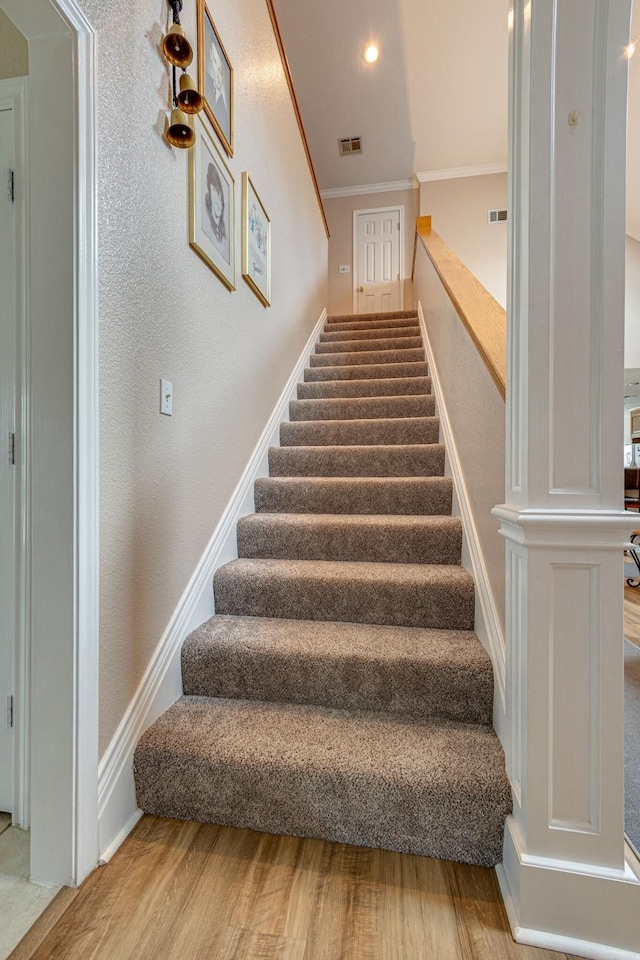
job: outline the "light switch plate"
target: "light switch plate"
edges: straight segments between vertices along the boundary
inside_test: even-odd
[[[339,268],[339,274],[348,274],[352,271],[350,265],[340,265]]]
[[[173,390],[173,385],[169,380],[160,379],[160,413],[164,415],[171,416],[172,414]]]

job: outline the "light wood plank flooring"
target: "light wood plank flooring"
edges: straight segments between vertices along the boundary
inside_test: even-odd
[[[134,960],[426,960],[562,960],[566,956],[513,943],[493,870],[313,840],[273,836],[246,830],[144,817],[110,863],[92,874],[33,953],[34,938],[16,949],[12,960]]]
[[[630,587],[625,584],[624,591],[624,634],[627,639],[640,648],[640,587],[634,588]]]

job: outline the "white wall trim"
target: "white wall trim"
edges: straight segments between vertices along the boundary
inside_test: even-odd
[[[106,862],[113,854],[137,821],[138,810],[136,806],[133,776],[133,754],[140,736],[164,711],[182,695],[180,659],[181,646],[187,635],[213,613],[212,579],[215,571],[223,564],[237,557],[236,526],[239,519],[254,511],[253,486],[257,477],[268,476],[268,447],[279,445],[279,425],[287,416],[289,400],[295,397],[296,388],[326,319],[326,308],[317,322],[281,395],[199,562],[169,622],[140,683],[99,765],[98,792],[98,808],[100,859]]]
[[[358,314],[358,288],[361,283],[359,276],[359,256],[358,245],[359,241],[358,224],[358,218],[362,215],[399,211],[399,266],[400,310],[404,310],[404,284],[405,256],[404,247],[405,225],[405,208],[403,204],[395,204],[391,206],[354,210],[352,217],[353,269],[352,273],[353,279],[352,284],[352,309],[354,314]]]
[[[414,177],[413,179],[352,186],[332,188],[319,191],[322,199],[328,199],[400,191],[411,189],[418,189],[419,184]]]
[[[441,429],[461,516],[477,594],[475,631],[487,647],[493,663],[497,696],[494,703],[494,725],[502,742],[506,734],[506,701],[505,696],[506,674],[505,640],[483,553],[481,547],[466,485],[442,389],[421,303],[418,300],[417,309],[426,352],[429,372],[432,382]]]
[[[0,107],[6,105],[12,109],[14,118],[15,215],[16,237],[16,285],[15,294],[17,339],[16,346],[16,428],[18,442],[16,464],[16,514],[18,518],[15,550],[16,588],[17,595],[14,668],[15,700],[14,731],[15,735],[13,825],[29,828],[30,712],[30,639],[29,618],[30,614],[29,453],[28,431],[29,417],[29,313],[28,309],[29,225],[28,76],[0,80]]]
[[[503,173],[507,172],[507,162],[494,163],[467,167],[449,168],[415,173],[417,180],[421,183],[442,180],[471,177]]]

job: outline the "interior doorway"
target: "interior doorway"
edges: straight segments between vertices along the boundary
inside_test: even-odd
[[[353,262],[355,266],[354,279],[353,307],[354,313],[388,312],[403,309],[403,282],[401,276],[401,266],[404,262],[403,240],[404,236],[404,206],[399,206],[353,211],[353,233],[354,243]]]

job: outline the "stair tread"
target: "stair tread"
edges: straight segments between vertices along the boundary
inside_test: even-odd
[[[353,351],[346,351],[330,353],[312,353],[309,359],[310,367],[340,367],[354,365],[367,365],[420,362],[425,360],[424,346],[413,348],[406,348],[387,350]]]
[[[492,723],[493,676],[491,660],[474,632],[346,623],[215,615],[190,634],[182,648],[182,669],[184,692],[188,695],[224,697],[313,704],[346,709],[388,710],[418,717],[440,715],[469,722]]]
[[[270,476],[405,476],[403,477],[442,475],[444,470],[444,445],[435,442],[418,444],[333,445],[319,446],[286,446],[270,448],[268,456]]]
[[[354,420],[392,418],[433,417],[435,410],[435,399],[432,394],[422,396],[361,397],[345,398],[313,398],[289,401],[290,422],[329,420]]]
[[[242,558],[327,560],[346,561],[350,560],[386,563],[459,564],[461,555],[462,526],[459,519],[454,517],[425,515],[421,516],[388,515],[285,513],[257,513],[240,518],[237,527],[238,556]]]
[[[334,514],[338,513],[370,515],[385,514],[417,516],[434,514],[445,515],[451,513],[452,489],[452,480],[441,476],[419,477],[304,477],[286,476],[258,478],[255,483],[255,505],[258,512],[282,512],[289,513]]]
[[[328,341],[320,341],[316,343],[315,353],[324,355],[336,353],[363,352],[414,349],[423,349],[422,337],[418,334],[411,337],[371,339]]]
[[[429,374],[426,360],[415,361],[399,362],[393,361],[378,363],[318,366],[307,367],[304,371],[304,382],[333,380],[347,381],[353,379],[382,379],[416,377],[425,377]]]
[[[407,311],[384,311],[365,314],[351,314],[329,315],[327,318],[327,323],[346,322],[354,321],[367,322],[390,319],[417,319],[418,315],[414,309]]]
[[[510,809],[511,795],[500,744],[491,727],[437,718],[421,721],[388,713],[338,710],[319,706],[184,696],[142,735],[135,754],[134,765],[141,809],[163,816],[231,824],[277,833],[288,833],[468,860],[489,865],[500,860],[503,821]]]
[[[281,423],[280,440],[281,446],[355,446],[428,444],[437,443],[439,439],[440,422],[438,417],[384,417],[378,418],[296,421]]]
[[[383,326],[372,329],[337,330],[330,328],[320,333],[318,343],[349,343],[353,341],[383,339],[412,338],[421,336],[420,326],[415,325],[388,327]]]
[[[363,379],[358,380],[352,379],[317,380],[301,382],[297,386],[297,396],[299,400],[312,399],[349,399],[367,397],[416,397],[431,395],[431,378],[425,375],[413,375],[406,377]]]
[[[270,576],[290,579],[301,577],[318,583],[326,581],[346,581],[352,584],[400,583],[406,585],[421,585],[431,582],[444,585],[448,582],[452,584],[473,585],[473,579],[466,569],[458,565],[437,565],[413,563],[387,563],[360,561],[324,561],[292,559],[245,559],[239,558],[222,565],[216,572],[214,579],[223,571],[226,576],[258,575],[261,579]]]

